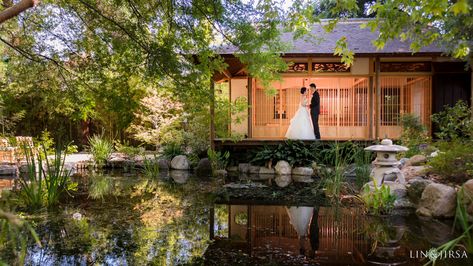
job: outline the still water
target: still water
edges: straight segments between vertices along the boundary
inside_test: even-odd
[[[263,205],[247,200],[247,204],[235,204],[231,201],[216,201],[211,194],[223,185],[222,181],[210,179],[204,180],[193,177],[186,172],[162,173],[160,177],[148,178],[135,174],[91,174],[78,178],[79,189],[54,212],[42,212],[26,217],[39,235],[42,247],[29,243],[26,261],[27,265],[328,265],[422,265],[428,261],[420,254],[455,237],[451,230],[453,221],[423,220],[409,212],[383,217],[367,216],[355,207],[310,206],[310,204],[272,205],[267,202]],[[437,265],[468,265],[472,260],[452,259],[442,262]]]

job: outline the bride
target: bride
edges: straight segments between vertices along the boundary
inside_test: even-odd
[[[288,139],[313,140],[315,140],[315,137],[312,123],[309,112],[307,108],[307,99],[306,94],[307,96],[308,91],[305,86],[300,89],[301,94],[301,98],[300,105],[294,116],[291,120],[290,124],[285,136]]]

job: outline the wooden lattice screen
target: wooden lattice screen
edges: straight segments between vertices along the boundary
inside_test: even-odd
[[[403,76],[399,77],[381,77],[381,93],[379,98],[380,102],[380,111],[379,122],[380,128],[379,137],[399,138],[401,130],[400,119],[402,115],[411,113],[419,117],[421,122],[425,125],[430,125],[430,116],[431,112],[430,108],[431,94],[431,76]]]
[[[253,91],[253,111],[252,137],[258,139],[283,139],[292,118],[299,107],[300,95],[300,88],[313,82],[317,85],[321,100],[321,113],[319,117],[319,123],[323,139],[366,139],[370,138],[370,131],[378,134],[371,137],[382,137],[399,138],[401,130],[400,123],[400,118],[403,114],[410,113],[418,115],[425,126],[430,126],[431,76],[415,76],[381,76],[380,96],[376,95],[375,84],[373,84],[373,92],[369,93],[369,77],[333,77],[311,78],[284,78],[282,82],[272,84],[278,93],[274,96],[267,95],[260,84],[256,83],[256,87]],[[379,126],[379,131],[375,132],[376,122]],[[373,117],[370,125],[370,113]],[[376,107],[377,98],[380,106]],[[378,110],[380,115],[375,116]]]

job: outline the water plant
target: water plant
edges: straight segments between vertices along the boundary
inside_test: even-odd
[[[111,142],[102,136],[100,135],[94,135],[88,139],[89,143],[89,147],[94,163],[96,167],[102,167],[104,166],[111,155],[113,151],[113,146]]]
[[[23,265],[27,250],[28,237],[31,236],[37,245],[41,247],[41,243],[35,231],[30,224],[11,212],[0,210],[0,254],[3,254],[0,258],[0,265],[8,265],[1,261],[5,256],[9,256],[13,257],[10,261],[14,261],[16,265]]]
[[[55,153],[53,158],[47,156],[47,151],[46,147],[41,145],[41,149],[36,152],[30,147],[23,147],[27,163],[27,171],[26,175],[21,175],[18,180],[21,187],[20,196],[28,208],[35,210],[45,207],[50,207],[56,205],[59,201],[61,195],[69,189],[73,189],[74,184],[70,180],[70,170],[66,169],[65,162],[66,153],[60,147],[56,147]]]
[[[154,158],[152,159],[145,157],[143,163],[143,167],[142,171],[144,175],[150,178],[153,177],[157,177],[159,174],[159,169],[158,158],[156,154],[153,155]]]
[[[372,187],[367,184],[364,187],[362,192],[360,196],[359,196],[369,213],[376,215],[380,215],[389,214],[393,209],[396,196],[390,192],[390,187],[383,183],[381,186],[378,186],[375,179],[372,177],[373,186]]]
[[[345,175],[346,168],[348,164],[348,158],[342,155],[338,145],[334,145],[334,167],[327,167],[321,168],[321,172],[320,175],[322,180],[321,184],[326,196],[330,198],[330,200],[334,202],[338,205],[341,201],[342,195],[342,189],[347,183],[345,179]]]

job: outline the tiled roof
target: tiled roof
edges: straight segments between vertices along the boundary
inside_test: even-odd
[[[311,32],[315,37],[305,37],[293,40],[293,32],[286,32],[282,34],[281,39],[285,42],[292,43],[292,48],[285,52],[286,55],[295,54],[317,54],[332,55],[337,41],[345,35],[348,42],[348,47],[357,54],[408,54],[412,53],[410,47],[410,42],[407,41],[403,42],[398,39],[389,41],[382,50],[378,50],[371,42],[377,38],[378,32],[372,32],[367,28],[362,28],[359,26],[367,21],[367,19],[350,19],[345,21],[340,21],[332,32],[328,33],[324,30],[321,24],[315,24]],[[418,53],[439,54],[445,51],[435,45],[430,45],[421,49]],[[233,54],[238,52],[234,46],[227,46],[218,48],[219,54]]]

